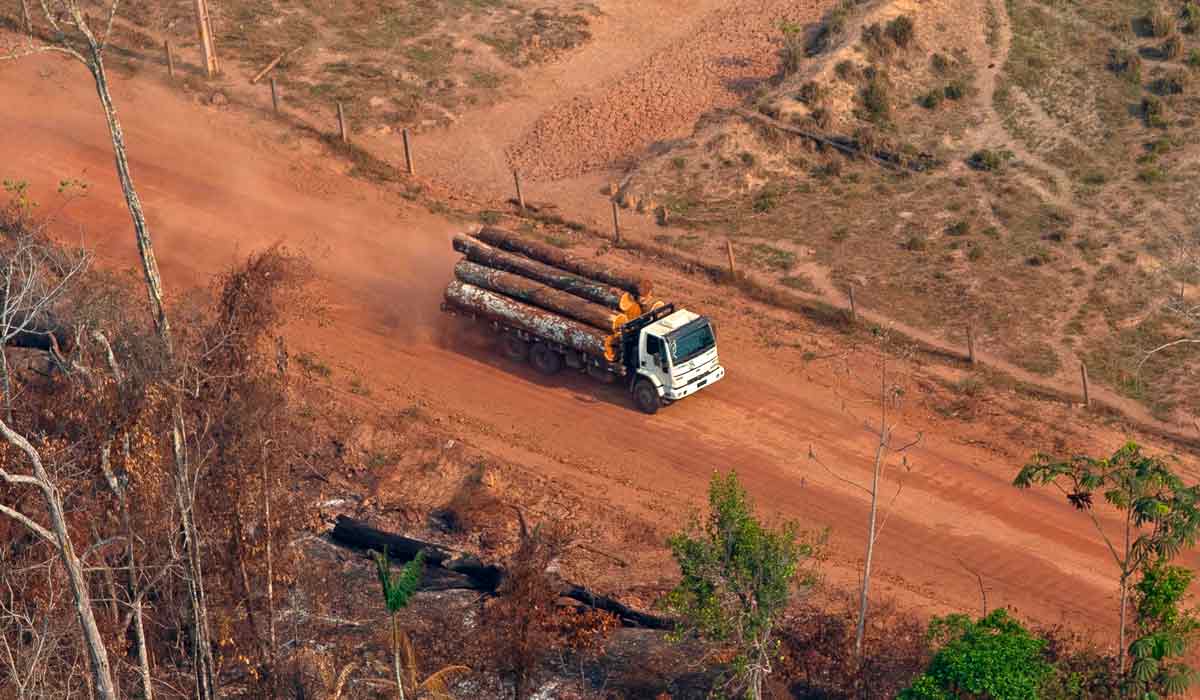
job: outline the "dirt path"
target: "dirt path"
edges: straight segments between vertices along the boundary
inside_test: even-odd
[[[827,568],[832,582],[854,584],[867,505],[862,495],[805,458],[810,444],[846,478],[864,478],[873,440],[861,425],[861,395],[838,387],[837,374],[801,361],[797,352],[764,348],[765,323],[795,325],[790,315],[738,301],[722,302],[697,281],[664,273],[664,284],[705,305],[721,325],[727,381],[650,419],[631,411],[621,391],[600,389],[583,379],[544,380],[494,357],[465,334],[442,335],[436,303],[454,260],[447,239],[456,226],[362,182],[344,177],[341,164],[322,157],[320,148],[239,113],[192,105],[154,83],[116,80],[115,89],[131,149],[132,169],[141,189],[170,291],[201,283],[243,254],[278,241],[302,250],[315,260],[332,322],[297,326],[289,342],[331,360],[335,384],[362,377],[376,400],[402,406],[418,399],[471,443],[506,455],[516,462],[611,501],[655,522],[674,525],[702,496],[712,469],[737,468],[766,513],[834,528],[834,555]],[[977,582],[964,565],[985,577],[991,605],[1015,605],[1026,616],[1053,624],[1061,618],[1109,620],[1113,601],[1109,561],[1079,518],[1050,494],[1017,494],[1008,482],[1035,439],[1021,422],[1021,437],[998,435],[989,423],[948,422],[929,407],[923,391],[913,399],[904,430],[926,434],[881,545],[879,590],[920,611],[974,610],[978,600]],[[93,184],[92,194],[62,214],[63,230],[73,235],[77,224],[109,265],[133,265],[134,249],[112,169],[108,142],[84,73],[54,58],[0,67],[0,103],[6,104],[0,150],[9,155],[2,175],[32,180],[36,196],[50,202],[52,182],[81,176]],[[1074,422],[1070,409],[1051,404],[1035,409],[1061,427]],[[1089,438],[1106,449],[1124,437],[1098,428]],[[1015,453],[1003,445],[1017,439]]]

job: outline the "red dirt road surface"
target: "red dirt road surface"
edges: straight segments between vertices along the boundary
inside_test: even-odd
[[[796,335],[815,348],[838,350],[841,339],[782,312],[736,300],[694,279],[663,271],[659,284],[718,321],[722,356],[730,374],[724,382],[649,418],[632,411],[622,392],[568,377],[547,382],[486,352],[470,333],[448,333],[437,306],[455,258],[448,237],[460,227],[374,185],[345,176],[345,165],[305,138],[233,110],[197,105],[155,81],[114,79],[115,98],[126,129],[132,170],[146,208],[167,288],[177,295],[252,251],[280,241],[314,260],[330,310],[326,323],[297,324],[289,340],[294,347],[316,352],[342,373],[369,378],[374,401],[405,405],[415,399],[446,420],[465,441],[673,529],[690,505],[699,505],[713,469],[736,468],[766,514],[833,528],[833,555],[826,568],[835,583],[853,585],[860,565],[867,510],[865,494],[838,477],[866,483],[874,441],[861,422],[872,415],[864,389],[846,388],[828,363],[804,363],[800,350],[763,341],[775,333]],[[929,381],[915,381],[905,400],[902,440],[922,432],[925,440],[909,454],[905,485],[878,545],[876,589],[923,613],[979,609],[979,574],[992,607],[1014,605],[1023,616],[1052,624],[1068,617],[1102,624],[1115,617],[1115,568],[1087,521],[1050,492],[1020,493],[1009,485],[1022,460],[1061,437],[1100,452],[1115,448],[1124,436],[1110,430],[1079,425],[1071,408],[1031,404],[1021,416],[990,406],[974,421],[952,420],[931,409],[937,394]],[[80,177],[92,185],[90,195],[58,213],[60,235],[83,238],[109,266],[134,266],[133,233],[116,183],[107,132],[86,72],[55,57],[0,64],[0,177],[28,179],[45,210],[55,210],[54,183]],[[852,375],[870,377],[870,364],[856,354],[850,361]],[[666,580],[671,570],[640,572],[642,580]],[[808,459],[810,444],[837,476]]]

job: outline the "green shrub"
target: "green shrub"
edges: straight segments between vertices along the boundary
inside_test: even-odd
[[[970,157],[967,162],[971,167],[977,170],[993,172],[1001,170],[1007,160],[1011,159],[1013,155],[1012,152],[1005,150],[1000,151],[988,149],[985,149],[974,152]]]
[[[915,252],[924,251],[927,246],[926,238],[920,234],[913,234],[901,246],[906,250]]]
[[[835,65],[835,72],[840,78],[848,82],[852,82],[856,81],[862,77],[861,71],[856,63],[848,59],[841,61]]]
[[[945,86],[944,90],[944,94],[947,99],[954,100],[961,100],[966,94],[967,90],[967,86],[965,82],[961,80],[955,80]]]
[[[1165,128],[1167,124],[1165,116],[1165,106],[1161,99],[1153,96],[1148,96],[1143,99],[1142,106],[1142,112],[1146,125],[1154,128]]]
[[[1183,31],[1190,33],[1195,33],[1200,30],[1200,5],[1193,0],[1189,0],[1184,5],[1181,14],[1184,22]]]
[[[884,75],[874,75],[863,89],[861,95],[862,102],[867,118],[871,121],[878,123],[886,122],[890,117],[890,90]]]
[[[808,81],[802,85],[796,95],[796,100],[807,105],[814,106],[823,102],[828,95],[829,91],[827,87],[814,81]]]
[[[1155,37],[1161,38],[1169,36],[1175,32],[1176,28],[1176,21],[1174,15],[1169,11],[1160,7],[1152,11],[1147,19],[1152,32]]]
[[[1133,83],[1140,83],[1141,77],[1142,60],[1137,51],[1123,47],[1111,49],[1108,66],[1111,71]]]
[[[1162,95],[1176,95],[1184,93],[1190,81],[1190,76],[1181,71],[1174,71],[1166,75],[1155,80],[1150,89],[1157,94]]]
[[[862,28],[861,41],[868,51],[880,57],[885,58],[891,55],[893,51],[893,44],[887,40],[883,27],[879,23],[875,23]]]
[[[921,96],[918,101],[921,106],[927,109],[935,109],[940,106],[944,98],[944,91],[940,89],[935,89]]]
[[[1051,676],[1052,668],[1043,658],[1046,642],[1030,633],[1002,609],[997,609],[976,622],[961,614],[932,619],[927,636],[937,649],[928,669],[898,696],[899,700],[947,700],[951,698],[990,698],[994,700],[1038,700],[1040,686]]]
[[[907,15],[901,15],[888,22],[886,29],[886,33],[899,48],[907,48],[912,42],[915,36],[915,24],[912,18]]]
[[[960,220],[948,226],[945,231],[947,235],[957,237],[966,235],[970,233],[970,224],[965,220]]]
[[[1162,45],[1159,51],[1161,56],[1166,60],[1178,60],[1183,54],[1184,47],[1182,37],[1177,34],[1173,34]]]
[[[967,251],[967,259],[971,261],[977,261],[983,258],[984,254],[984,251],[982,247],[976,243],[969,244]]]
[[[742,163],[747,166],[754,166],[756,162],[756,158],[753,153],[748,151],[744,151],[740,153],[739,157]]]
[[[1160,166],[1151,166],[1140,170],[1136,178],[1144,184],[1154,184],[1160,182],[1166,178],[1166,173]]]
[[[1193,68],[1200,68],[1200,49],[1192,49],[1189,53],[1186,63]]]
[[[930,62],[931,68],[935,73],[944,74],[951,68],[951,61],[943,54],[935,52],[931,57]]]
[[[797,23],[784,22],[781,26],[783,47],[781,52],[782,68],[785,75],[793,75],[800,70],[806,51],[803,27]]]
[[[681,156],[677,156],[672,158],[672,166],[677,170],[682,170],[686,167],[687,161],[686,157]]]

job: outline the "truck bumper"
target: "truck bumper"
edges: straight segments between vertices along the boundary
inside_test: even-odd
[[[677,389],[664,391],[664,398],[673,401],[682,399],[722,379],[725,375],[725,368],[719,365],[708,373],[693,380],[692,382]]]

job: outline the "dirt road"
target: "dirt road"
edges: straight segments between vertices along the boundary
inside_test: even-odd
[[[329,324],[298,327],[291,342],[331,360],[336,379],[348,373],[369,379],[375,399],[401,405],[417,397],[456,427],[465,441],[499,452],[552,476],[574,480],[650,519],[676,521],[688,504],[699,503],[713,469],[737,468],[767,513],[834,528],[830,579],[845,584],[855,581],[866,515],[866,497],[807,458],[810,443],[841,476],[863,482],[873,450],[872,437],[861,425],[863,393],[838,390],[835,375],[820,364],[805,366],[799,351],[763,344],[764,323],[784,323],[779,312],[739,302],[707,305],[720,324],[723,355],[729,370],[727,381],[650,419],[630,411],[620,390],[601,390],[581,379],[545,382],[484,352],[469,335],[443,335],[436,303],[454,260],[447,239],[460,226],[414,207],[402,198],[341,174],[344,167],[317,146],[239,113],[197,105],[153,81],[117,79],[114,88],[167,287],[175,293],[206,280],[241,255],[279,241],[313,258],[331,309]],[[878,589],[923,612],[978,609],[977,571],[985,582],[990,606],[1013,605],[1025,616],[1052,623],[1066,617],[1103,622],[1114,616],[1113,566],[1083,519],[1048,494],[1018,493],[1008,484],[1022,457],[1048,444],[1054,432],[1032,425],[1005,436],[996,423],[949,421],[929,408],[926,393],[918,390],[905,417],[904,435],[925,434],[880,545]],[[134,266],[132,234],[114,177],[108,140],[87,76],[79,67],[48,57],[0,66],[2,177],[29,179],[46,210],[55,210],[54,183],[77,176],[92,184],[91,195],[57,214],[63,236],[82,235],[108,265]],[[700,306],[715,296],[694,280],[668,275],[666,283]],[[1074,420],[1064,407],[1032,407],[1038,418],[1065,426]],[[1112,448],[1122,437],[1100,429],[1094,439],[1097,451]]]

